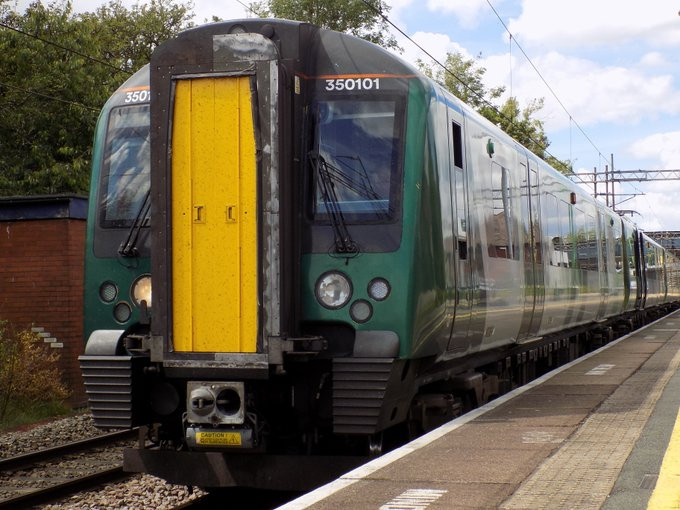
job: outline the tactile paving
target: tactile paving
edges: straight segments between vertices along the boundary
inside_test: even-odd
[[[680,364],[680,334],[677,335],[651,357],[649,361],[619,387],[563,444],[554,454],[541,464],[538,468],[501,507],[508,510],[558,508],[598,509],[608,496],[626,459],[630,453],[665,386]]]

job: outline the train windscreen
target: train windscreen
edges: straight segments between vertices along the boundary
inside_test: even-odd
[[[148,105],[133,105],[114,108],[109,115],[102,173],[102,183],[100,194],[100,225],[104,228],[121,228],[130,227],[137,217],[142,206],[150,184],[150,114]]]
[[[315,102],[313,106],[314,137],[313,148],[309,155],[313,176],[314,187],[312,213],[313,219],[326,222],[335,207],[348,223],[368,223],[390,221],[395,217],[400,189],[401,122],[399,111],[403,108],[397,99],[374,100],[338,99]]]

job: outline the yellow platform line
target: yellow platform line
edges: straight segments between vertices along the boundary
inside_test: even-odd
[[[668,448],[664,456],[658,480],[648,504],[648,510],[659,510],[680,509],[680,410],[679,410],[669,444]]]

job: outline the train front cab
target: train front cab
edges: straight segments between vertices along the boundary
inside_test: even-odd
[[[84,285],[84,332],[87,343],[85,354],[79,358],[90,406],[98,427],[129,428],[132,423],[132,408],[139,409],[139,404],[132,394],[130,384],[130,365],[139,363],[126,354],[120,341],[123,336],[145,328],[140,324],[148,319],[147,312],[151,306],[149,213],[149,69],[146,65],[119,87],[103,107],[95,131],[86,240]]]
[[[408,252],[401,246],[405,121],[409,82],[413,72],[382,50],[372,56],[363,41],[294,22],[247,21],[201,26],[159,47],[151,63],[151,165],[153,306],[148,334],[102,335],[102,349],[88,349],[103,389],[99,396],[115,401],[121,386],[128,400],[112,404],[108,412],[120,426],[143,425],[152,444],[125,451],[125,469],[153,473],[174,482],[210,486],[265,486],[271,488],[310,488],[358,463],[356,444],[372,446],[366,439],[405,419],[410,404],[413,373],[399,356],[408,319],[402,310],[409,297],[389,291],[410,278],[402,269]],[[343,168],[352,172],[354,184],[338,196],[323,190],[329,179],[342,179]],[[374,162],[382,158],[391,163],[384,182],[365,180]],[[309,453],[325,455],[320,465]],[[357,130],[355,135],[339,136],[349,128]],[[315,133],[311,142],[300,133]],[[104,427],[104,414],[94,415]],[[342,220],[332,216],[340,207]]]

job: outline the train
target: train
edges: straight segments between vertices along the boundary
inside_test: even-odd
[[[368,41],[304,23],[271,19],[244,19],[195,27],[158,46],[150,62],[117,90],[103,108],[96,129],[88,226],[85,287],[86,343],[80,364],[95,425],[102,428],[141,428],[139,445],[125,450],[125,470],[152,473],[175,483],[212,487],[238,486],[306,491],[402,441],[430,429],[679,306],[680,262],[631,222],[612,211],[413,66]]]

